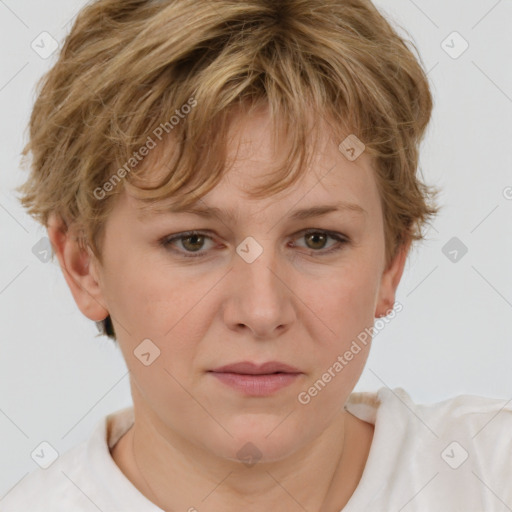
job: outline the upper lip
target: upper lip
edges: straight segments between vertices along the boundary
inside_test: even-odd
[[[259,365],[249,361],[244,361],[223,366],[210,370],[213,372],[231,373],[255,375],[270,374],[279,372],[286,373],[303,373],[295,367],[276,361],[270,361]]]

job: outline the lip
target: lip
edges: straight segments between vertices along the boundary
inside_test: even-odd
[[[250,375],[260,375],[278,373],[276,372],[282,373],[297,374],[302,373],[300,370],[292,366],[276,361],[270,361],[259,365],[250,361],[239,362],[216,368],[211,372],[226,373],[232,373]]]
[[[245,361],[220,367],[210,371],[209,373],[224,384],[246,395],[253,396],[268,396],[293,383],[302,373],[296,368],[286,364],[274,361],[267,362],[259,365],[249,361]]]

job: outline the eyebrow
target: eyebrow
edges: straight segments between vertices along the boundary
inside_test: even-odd
[[[358,204],[341,201],[334,204],[314,206],[293,211],[289,214],[289,218],[293,220],[302,220],[326,215],[335,212],[351,212],[363,215],[367,215],[367,211]],[[173,213],[187,213],[196,215],[207,218],[217,217],[221,219],[226,219],[235,222],[239,216],[232,210],[225,210],[215,207],[204,207],[197,205],[193,205],[185,208],[169,208],[166,212]]]

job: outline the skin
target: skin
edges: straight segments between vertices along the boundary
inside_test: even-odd
[[[219,184],[199,204],[237,210],[237,221],[201,218],[187,213],[152,214],[139,219],[139,202],[124,189],[105,226],[102,267],[87,250],[83,252],[54,215],[47,230],[76,303],[84,315],[97,322],[110,313],[130,376],[136,423],[112,449],[112,457],[126,476],[146,497],[165,510],[234,511],[339,511],[348,501],[361,478],[373,437],[373,427],[342,409],[364,369],[370,342],[305,406],[296,399],[326,372],[364,329],[392,308],[410,244],[405,245],[389,265],[385,265],[384,227],[380,199],[369,156],[364,153],[352,163],[341,154],[325,125],[315,160],[302,179],[277,196],[258,200],[249,199],[244,191],[271,169],[278,156],[273,153],[269,116],[265,110],[247,119],[236,115],[231,126],[233,141],[229,154],[233,166]],[[302,373],[295,382],[267,397],[246,396],[221,382],[207,372],[217,366],[249,360],[259,363],[274,359],[297,367]],[[341,211],[315,218],[293,221],[288,217],[294,209],[329,204],[342,200],[360,205],[367,213]],[[350,239],[339,251],[320,256],[339,242],[330,238],[317,240],[300,233],[307,228],[335,231]],[[236,253],[236,247],[249,235],[263,247],[263,254],[249,264]],[[173,250],[157,245],[160,238],[189,230],[210,230],[203,242],[184,238],[173,243]],[[160,356],[147,367],[132,352],[147,337],[160,348]],[[241,463],[236,453],[249,441],[257,447],[262,458],[250,467]],[[180,257],[196,248],[206,256],[199,258]]]

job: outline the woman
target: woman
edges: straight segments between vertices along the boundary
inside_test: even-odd
[[[118,343],[130,372],[133,407],[107,415],[90,439],[27,478],[2,500],[3,510],[201,511],[264,510],[288,511],[493,510],[512,500],[505,478],[512,468],[509,453],[495,450],[501,431],[512,426],[512,412],[499,400],[463,396],[430,406],[415,405],[404,390],[383,388],[376,393],[352,393],[367,360],[376,318],[391,318],[401,311],[394,298],[411,244],[424,238],[420,229],[437,211],[433,191],[417,178],[419,147],[431,114],[432,100],[426,76],[415,55],[368,0],[299,0],[202,0],[144,1],[98,0],[82,10],[55,64],[43,83],[30,123],[30,140],[24,153],[33,155],[32,174],[22,189],[24,206],[45,225],[73,297],[82,312]]]

